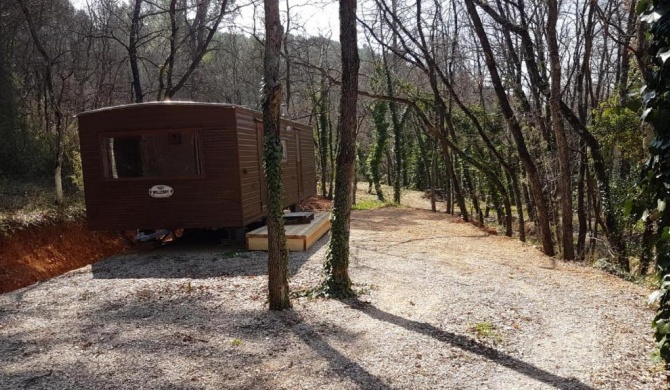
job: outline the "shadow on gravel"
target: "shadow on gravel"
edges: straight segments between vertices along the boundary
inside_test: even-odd
[[[411,320],[383,311],[368,303],[357,300],[352,300],[345,303],[354,309],[358,310],[374,319],[398,326],[410,331],[429,336],[435,339],[466,351],[483,357],[526,376],[542,382],[562,390],[596,390],[575,378],[567,378],[556,375],[478,342],[471,338],[442,330],[429,324]]]
[[[0,376],[0,379],[3,383],[3,389],[43,389],[47,390],[54,389],[117,389],[123,386],[128,386],[123,377],[119,378],[114,377],[106,378],[98,373],[90,372],[82,363],[75,363],[70,367],[66,366],[55,369],[38,369],[26,371],[18,371],[6,376]],[[152,388],[164,390],[191,390],[202,389],[201,386],[187,384],[185,380],[175,383],[173,379],[164,378],[159,369],[155,369],[160,377],[145,381],[139,388]],[[76,375],[71,374],[76,371]]]
[[[327,361],[332,371],[340,376],[347,377],[355,383],[362,389],[381,389],[379,390],[392,389],[387,385],[379,378],[369,372],[357,362],[350,359],[334,348],[327,342],[311,324],[305,322],[295,313],[291,313],[289,318],[285,318],[283,322],[299,338],[317,354]]]
[[[92,264],[92,273],[94,278],[99,279],[189,278],[194,279],[201,279],[219,277],[250,276],[267,275],[267,256],[265,252],[247,252],[242,244],[228,245],[217,245],[210,242],[187,242],[170,245],[148,252],[133,253],[112,257]],[[305,252],[294,252],[289,254],[289,272],[292,277],[310,257],[327,244],[329,234],[316,241],[314,246]]]

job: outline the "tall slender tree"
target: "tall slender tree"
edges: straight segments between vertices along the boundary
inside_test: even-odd
[[[342,79],[340,105],[340,119],[338,123],[338,139],[337,168],[335,183],[335,194],[331,222],[331,238],[328,245],[326,261],[324,267],[326,278],[323,284],[323,290],[326,295],[338,298],[345,298],[353,295],[350,278],[348,273],[351,202],[352,198],[352,181],[354,172],[356,155],[356,145],[358,74],[360,63],[358,52],[356,22],[356,0],[340,0],[339,6],[340,22],[340,33],[342,72]]]
[[[282,96],[279,68],[281,58],[280,53],[282,38],[282,27],[280,21],[278,0],[264,0],[265,16],[265,39],[263,93],[264,160],[264,167],[267,186],[268,200],[267,225],[268,229],[268,270],[269,302],[270,310],[283,310],[291,307],[289,296],[288,277],[288,253],[285,234],[282,205],[282,158],[283,154],[280,136],[280,112]]]
[[[561,196],[560,200],[562,241],[561,249],[562,257],[566,260],[574,260],[572,190],[570,163],[570,151],[560,106],[561,96],[561,67],[556,27],[559,11],[557,0],[549,0],[546,31],[549,50],[551,87],[549,100],[552,123],[558,151],[558,157],[560,169],[559,176],[559,189]]]

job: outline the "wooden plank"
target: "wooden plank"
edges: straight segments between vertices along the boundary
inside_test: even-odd
[[[285,226],[286,231],[287,245],[290,251],[304,251],[308,249],[330,229],[330,213],[323,212],[316,214],[313,222],[309,224],[299,225],[291,225]],[[247,250],[258,250],[267,251],[268,247],[267,230],[267,226],[265,226],[249,232],[246,236]]]
[[[305,242],[305,250],[306,250],[312,247],[316,241],[317,241],[330,230],[331,225],[330,222],[330,218],[328,218],[327,223],[326,223],[322,225],[312,234],[306,237]]]
[[[262,238],[258,237],[248,237],[246,241],[247,241],[247,250],[264,251],[268,251],[268,242],[267,237]],[[287,238],[287,247],[290,252],[297,252],[304,251],[307,249],[305,245],[306,240],[303,238]]]

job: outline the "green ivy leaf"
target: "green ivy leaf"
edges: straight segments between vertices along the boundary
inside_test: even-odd
[[[631,211],[633,207],[633,199],[631,198],[629,199],[627,199],[624,205],[624,216],[629,217],[631,213]]]
[[[666,241],[670,240],[670,227],[667,226],[663,228],[663,231],[660,238],[658,239],[661,241]]]
[[[659,334],[663,335],[667,335],[670,331],[670,324],[667,319],[663,319],[656,322],[656,332]]]

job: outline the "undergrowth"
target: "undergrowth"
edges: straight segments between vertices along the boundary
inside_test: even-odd
[[[356,204],[352,205],[352,210],[369,210],[382,208],[389,207],[398,207],[397,203],[389,202],[385,202],[377,200],[359,200]]]
[[[23,180],[0,178],[0,236],[5,236],[32,226],[71,221],[81,218],[85,215],[83,192],[73,188],[65,188],[65,204],[59,207],[56,203],[52,180],[48,179]]]

